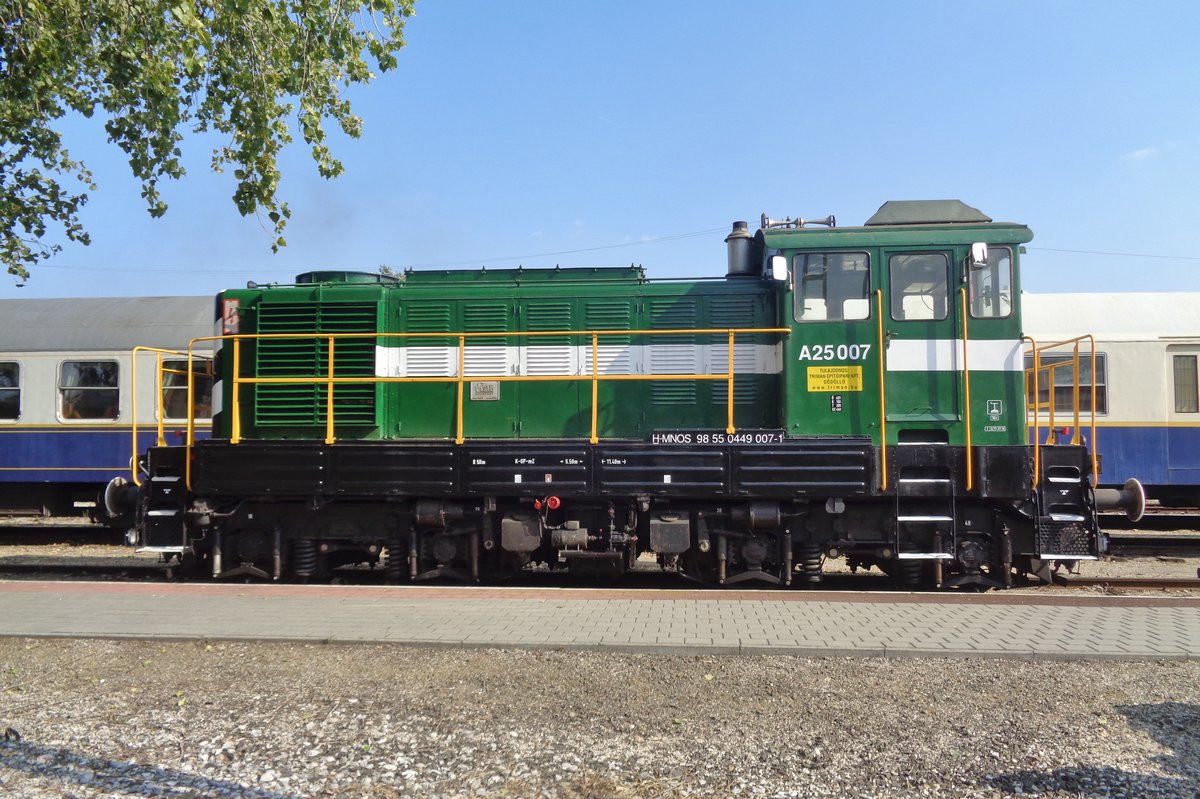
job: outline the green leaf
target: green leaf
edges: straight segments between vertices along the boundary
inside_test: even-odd
[[[219,132],[227,142],[213,151],[211,166],[216,173],[231,165],[234,205],[241,214],[264,213],[273,225],[272,251],[287,245],[282,234],[291,213],[277,195],[280,178],[276,159],[297,132],[309,146],[318,174],[330,179],[342,174],[343,164],[325,147],[325,124],[330,121],[351,137],[361,136],[362,124],[342,95],[345,88],[373,80],[369,58],[381,72],[394,68],[414,0],[360,0],[347,6],[320,0],[220,0],[200,6],[190,0],[95,0],[47,4],[38,0],[12,0],[0,10],[4,102],[0,106],[0,211],[0,256],[8,273],[27,278],[29,268],[59,252],[61,245],[45,241],[52,227],[69,243],[85,245],[91,241],[77,216],[89,197],[79,189],[98,190],[89,171],[63,148],[58,124],[69,110],[89,117],[101,110],[110,143],[123,152],[152,217],[167,213],[156,182],[183,177],[181,142],[188,133]]]

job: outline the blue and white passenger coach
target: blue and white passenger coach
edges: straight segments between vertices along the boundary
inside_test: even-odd
[[[1091,330],[1095,339],[1095,377],[1091,376],[1091,358],[1081,357],[1080,411],[1089,412],[1095,387],[1096,448],[1099,470],[1097,486],[1118,487],[1131,477],[1143,482],[1148,497],[1166,506],[1200,507],[1200,384],[1197,377],[1200,358],[1200,292],[1158,293],[1117,293],[1023,294],[1025,331],[1040,343],[1065,340]],[[1069,381],[1069,369],[1062,369],[1054,387],[1054,434],[1065,441],[1072,433],[1074,399]],[[1049,426],[1049,384],[1041,386],[1043,433]],[[1065,362],[1075,356],[1065,348],[1052,355],[1043,355],[1041,360]],[[1089,429],[1081,424],[1083,438],[1089,438]]]
[[[136,411],[139,452],[157,442],[160,418],[166,443],[182,440],[187,420],[187,367],[185,354],[189,340],[213,334],[213,301],[205,297],[125,297],[66,299],[0,299],[0,510],[60,515],[95,510],[100,492],[113,477],[129,475],[134,448],[131,435]],[[211,414],[211,377],[196,374],[193,387],[197,426],[206,428]],[[135,356],[132,348],[143,345],[168,352],[144,351]],[[160,386],[156,373],[160,357],[164,367]]]

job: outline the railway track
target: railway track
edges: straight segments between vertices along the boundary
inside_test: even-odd
[[[1149,590],[1200,590],[1200,574],[1195,578],[1158,578],[1136,577],[1080,577],[1076,576],[1066,577],[1059,575],[1054,576],[1054,585],[1067,588],[1093,588],[1119,590],[1124,589]]]
[[[137,554],[123,543],[119,533],[92,525],[76,523],[55,524],[43,522],[38,524],[0,525],[0,579],[25,580],[164,582],[175,579],[178,573],[154,555]],[[1138,577],[1083,577],[1060,575],[1055,578],[1056,585],[1067,588],[1200,591],[1200,574],[1195,580],[1189,575],[1193,568],[1182,559],[1200,556],[1200,534],[1134,531],[1110,533],[1110,551],[1119,561],[1129,557],[1133,574],[1145,574],[1146,569],[1133,563],[1139,558],[1151,557],[1178,563],[1180,567],[1164,567],[1173,579]],[[872,571],[853,575],[834,569],[826,573],[824,581],[812,588],[837,591],[911,590]],[[678,575],[647,568],[631,573],[627,579],[637,586],[666,590],[695,588],[694,584],[680,579]],[[387,579],[382,569],[347,568],[336,571],[331,582],[352,585],[383,585]],[[504,585],[545,588],[550,574],[533,573],[516,576]],[[592,580],[582,587],[630,587],[628,582],[606,586]],[[187,582],[209,582],[202,574],[188,574]],[[722,589],[712,589],[715,599]]]
[[[1200,555],[1200,533],[1160,533],[1139,531],[1127,533],[1109,533],[1109,554],[1114,556],[1135,557],[1183,557]]]
[[[78,562],[78,559],[60,558],[31,557],[27,558],[6,558],[0,565],[0,579],[69,581],[76,580],[99,581],[159,581],[171,578],[172,572],[161,562],[149,561]]]
[[[1146,508],[1143,516],[1136,522],[1131,522],[1125,514],[1112,512],[1100,514],[1101,528],[1107,530],[1172,531],[1200,531],[1200,512],[1194,509],[1163,508],[1152,505]]]
[[[83,545],[88,544],[107,545],[124,543],[124,536],[121,531],[88,523],[49,522],[40,524],[10,523],[0,525],[0,546],[33,546],[59,544]]]

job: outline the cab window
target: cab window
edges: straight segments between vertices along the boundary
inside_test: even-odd
[[[66,419],[116,420],[119,413],[118,365],[117,361],[64,361],[61,366],[58,386],[60,415]]]
[[[892,255],[889,259],[889,265],[892,318],[898,321],[920,320],[925,321],[946,319],[948,314],[949,259],[945,253],[905,253]]]
[[[16,421],[20,415],[20,365],[15,362],[0,362],[0,421]]]
[[[969,270],[969,283],[968,288],[970,312],[971,316],[978,319],[995,318],[1008,318],[1012,312],[1012,259],[1011,250],[1003,247],[989,247],[987,262],[980,264],[972,264]]]
[[[794,255],[792,263],[792,272],[795,282],[795,318],[797,322],[861,320],[870,318],[870,276],[868,254],[863,252],[832,252],[828,253],[805,253]]]
[[[187,406],[188,364],[187,360],[169,360],[163,362],[162,373],[162,405],[164,419],[183,420],[188,419]],[[207,419],[211,417],[211,409],[213,382],[210,364],[198,362],[193,364],[193,419]]]

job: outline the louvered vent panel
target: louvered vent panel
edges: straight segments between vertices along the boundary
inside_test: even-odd
[[[532,336],[524,338],[523,345],[525,356],[524,373],[533,376],[556,376],[574,374],[574,336]],[[526,304],[526,329],[530,331],[563,331],[572,329],[572,308],[569,302],[533,302]]]
[[[601,336],[598,341],[596,357],[596,368],[601,375],[632,374],[635,370],[631,336]],[[633,317],[632,307],[628,302],[596,300],[585,303],[584,312],[585,317],[584,326],[589,330],[631,330]],[[582,337],[579,343],[579,349],[583,373],[591,373],[593,367],[590,337]]]
[[[694,374],[699,372],[701,367],[700,348],[702,344],[693,333],[676,335],[656,335],[647,337],[645,346],[649,353],[648,360],[649,372],[656,374]],[[693,329],[699,327],[698,308],[695,300],[666,299],[649,301],[650,325],[652,329]],[[650,402],[655,405],[695,404],[697,397],[697,385],[695,381],[650,381]]]
[[[457,348],[442,346],[432,346],[424,344],[408,346],[406,353],[406,364],[405,375],[409,377],[447,377],[454,376],[457,371]]]
[[[297,338],[259,339],[256,349],[256,374],[263,377],[322,377],[328,374],[328,341],[315,333],[373,333],[376,328],[376,306],[370,303],[265,303],[258,307],[258,332],[265,334],[297,333]],[[262,426],[325,426],[327,417],[327,389],[323,384],[257,385],[255,408],[255,423]],[[338,425],[375,425],[375,390],[373,385],[336,385],[334,392],[334,415]],[[335,342],[335,377],[372,377],[375,367],[375,337],[338,338]]]
[[[511,374],[515,351],[508,348],[504,337],[494,337],[467,338],[464,359],[464,372],[466,376],[502,376]],[[498,303],[474,303],[463,306],[464,333],[487,333],[508,331],[511,327],[511,305]]]
[[[758,400],[758,386],[752,376],[758,372],[756,340],[751,334],[739,333],[735,339],[734,361],[735,373],[734,396],[735,404],[753,403]],[[761,321],[757,316],[757,298],[749,296],[711,297],[709,307],[710,326],[716,328],[749,328],[762,326]],[[714,340],[709,349],[709,368],[714,375],[728,371],[728,344]],[[727,405],[728,383],[716,381],[712,385],[712,401],[714,405]]]
[[[734,369],[735,373],[734,394],[735,404],[757,401],[758,390],[753,378],[757,371],[757,353],[755,344],[735,343],[734,356]],[[713,345],[709,347],[711,373],[718,374],[728,372],[728,346]],[[713,404],[726,405],[728,388],[726,382],[715,381],[713,385]]]
[[[457,374],[457,337],[445,336],[412,336],[399,339],[405,349],[404,364],[404,375],[410,377],[448,377]],[[452,329],[452,309],[449,303],[407,303],[402,308],[405,333],[449,333]]]
[[[500,332],[508,329],[508,306],[501,304],[472,303],[465,306],[463,310],[464,318],[464,332]]]
[[[510,355],[510,349],[502,345],[473,345],[468,343],[465,351],[464,374],[468,377],[488,377],[505,376],[511,374]]]
[[[719,328],[745,328],[757,326],[755,315],[756,298],[747,296],[734,296],[730,297],[714,297],[710,299],[710,327]]]
[[[406,323],[405,328],[406,332],[417,333],[428,333],[451,332],[451,306],[447,303],[411,303],[404,306],[402,311]],[[416,339],[414,340],[433,341],[443,344],[453,343],[451,337],[447,336]]]

